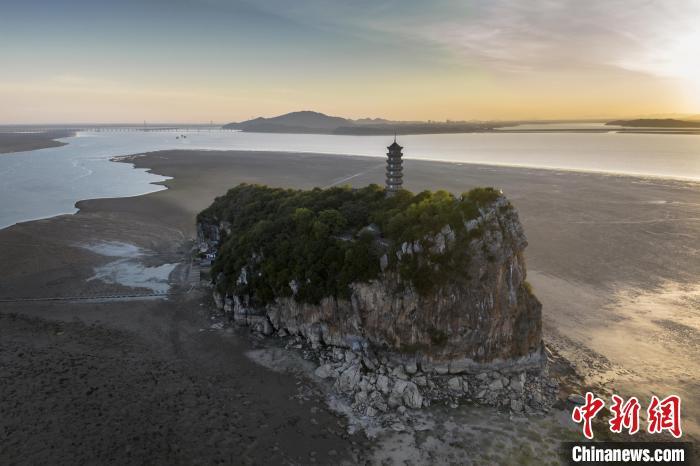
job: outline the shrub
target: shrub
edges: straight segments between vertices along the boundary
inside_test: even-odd
[[[501,192],[495,189],[490,187],[484,188],[475,188],[466,193],[462,195],[477,205],[487,205],[493,203],[501,194]]]

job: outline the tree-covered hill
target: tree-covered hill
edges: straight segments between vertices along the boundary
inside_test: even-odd
[[[457,280],[466,268],[470,240],[481,233],[478,229],[467,229],[467,222],[479,216],[479,207],[493,203],[501,193],[491,188],[479,188],[457,197],[445,191],[413,193],[404,190],[392,197],[387,197],[383,188],[374,184],[357,190],[347,186],[328,189],[297,190],[242,184],[228,191],[197,217],[201,224],[224,225],[219,251],[212,270],[212,277],[225,277],[216,283],[222,290],[249,296],[259,305],[284,296],[294,296],[298,301],[316,303],[326,296],[349,297],[352,282],[366,282],[378,277],[383,268],[397,272],[403,282],[412,284],[419,293],[430,290],[446,280]],[[447,225],[452,239],[449,252],[436,246],[436,240]],[[413,245],[422,254],[406,255],[397,260],[406,244]]]

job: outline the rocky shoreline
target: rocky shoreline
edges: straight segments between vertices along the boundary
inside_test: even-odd
[[[303,358],[315,364],[314,377],[330,385],[334,394],[342,398],[356,415],[389,425],[395,422],[396,415],[404,415],[407,410],[414,410],[428,407],[434,404],[441,404],[452,407],[467,403],[489,406],[515,414],[536,414],[547,413],[558,399],[559,383],[549,372],[550,359],[548,350],[544,347],[526,361],[501,366],[485,364],[467,370],[448,364],[436,364],[396,353],[375,350],[361,345],[351,348],[320,344],[299,335],[291,335],[283,329],[276,330],[270,325],[257,325],[230,319],[228,314],[215,311],[223,326],[245,327],[261,338],[279,339],[286,350],[300,352]]]
[[[501,371],[485,369],[477,373],[450,373],[446,366],[436,366],[425,369],[414,361],[403,363],[384,355],[378,355],[368,351],[361,352],[335,347],[325,347],[313,350],[306,342],[306,348],[320,364],[314,373],[317,377],[334,381],[334,388],[351,400],[354,412],[372,417],[392,411],[400,412],[404,409],[418,409],[436,403],[443,403],[453,406],[464,402],[488,405],[518,413],[535,413],[548,411],[557,398],[558,383],[548,377],[545,361],[541,367],[522,370]],[[300,337],[294,339],[290,346],[305,348],[305,343]]]

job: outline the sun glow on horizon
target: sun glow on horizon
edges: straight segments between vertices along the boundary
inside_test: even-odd
[[[0,82],[0,124],[65,122],[214,121],[229,122],[305,109],[351,118],[379,117],[397,120],[503,120],[623,118],[665,114],[700,114],[700,0],[678,0],[670,4],[650,2],[631,7],[622,2],[563,0],[530,1],[504,0],[423,3],[417,0],[360,0],[349,2],[262,0],[258,2],[193,0],[177,2],[124,0],[118,4],[76,0],[70,9],[48,0],[29,0],[6,7],[0,17],[0,27],[6,40],[0,41],[4,64]]]
[[[700,52],[698,48],[700,45],[700,28],[699,28],[682,37],[680,37],[673,47],[668,50],[668,62],[665,70],[670,74],[678,77],[685,82],[687,87],[683,90],[689,97],[694,105],[700,106]]]

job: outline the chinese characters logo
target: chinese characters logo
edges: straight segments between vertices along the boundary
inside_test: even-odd
[[[652,396],[647,411],[647,432],[651,434],[661,433],[667,431],[676,438],[680,438],[682,434],[681,423],[681,399],[676,395],[671,395],[661,400],[656,396]],[[622,397],[612,394],[612,405],[608,408],[613,417],[608,421],[610,432],[621,433],[624,429],[632,436],[640,430],[640,417],[641,405],[637,397],[632,397],[625,401]],[[590,392],[587,391],[583,405],[575,407],[572,413],[572,420],[577,423],[582,423],[583,435],[588,439],[593,439],[592,421],[605,406],[605,402]]]

